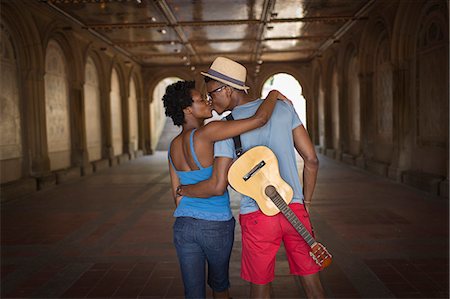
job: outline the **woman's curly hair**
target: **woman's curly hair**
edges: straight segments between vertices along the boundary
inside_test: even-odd
[[[179,126],[184,125],[184,116],[183,109],[192,105],[193,102],[191,92],[195,87],[195,81],[179,81],[172,84],[167,87],[165,94],[162,99],[164,103],[165,111],[165,115],[172,118],[174,125]]]

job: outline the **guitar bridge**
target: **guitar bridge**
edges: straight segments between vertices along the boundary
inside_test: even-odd
[[[254,167],[243,177],[244,181],[246,181],[250,179],[257,171],[266,165],[265,161],[263,160]]]

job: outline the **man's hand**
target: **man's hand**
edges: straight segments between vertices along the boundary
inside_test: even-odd
[[[304,203],[307,213],[310,214],[310,210],[311,202],[305,202],[304,200]]]
[[[175,203],[177,208],[178,206],[181,201],[183,197],[184,196],[178,195],[177,195],[175,199]]]

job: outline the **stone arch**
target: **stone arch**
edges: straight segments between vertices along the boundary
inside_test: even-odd
[[[277,68],[269,67],[264,71],[261,72],[259,78],[256,83],[255,89],[258,90],[258,97],[263,86],[266,81],[272,76],[279,73],[285,73],[290,75],[294,77],[301,85],[306,98],[307,94],[308,96],[312,90],[312,87],[310,86],[310,82],[298,68],[282,65],[278,66],[277,64]]]
[[[1,130],[0,141],[0,164],[3,169],[7,167],[8,171],[1,172],[0,183],[5,183],[19,179],[24,176],[23,169],[24,150],[23,143],[23,112],[19,91],[20,77],[15,45],[6,24],[1,23],[1,37],[2,43],[0,51],[1,65],[0,69],[1,73],[1,77],[0,88],[1,92],[0,101],[0,126]]]
[[[325,84],[327,92],[325,95],[325,130],[326,134],[325,141],[326,148],[333,149],[339,156],[340,146],[340,118],[339,109],[340,105],[339,92],[339,74],[337,68],[337,62],[336,55],[332,55],[329,59],[327,63],[326,78]],[[336,156],[333,153],[332,156]]]
[[[166,78],[171,77],[176,77],[180,78],[184,80],[193,80],[191,72],[185,71],[181,69],[171,69],[167,70],[158,70],[147,77],[145,81],[149,83],[144,91],[144,95],[148,96],[150,105],[153,101],[153,93],[155,88],[160,81]]]
[[[441,1],[429,1],[420,8],[419,26],[416,32],[416,38],[414,66],[415,71],[413,85],[417,87],[413,94],[414,109],[413,114],[413,128],[414,134],[411,166],[413,170],[443,176],[448,175],[448,139],[449,129],[448,124],[449,120],[448,109],[449,84],[448,69],[449,57],[448,46],[449,42],[448,21],[448,9],[444,10],[445,4]],[[434,80],[428,80],[432,74],[442,74],[438,76],[434,76]],[[441,163],[446,159],[447,163]]]
[[[84,65],[79,62],[84,61],[82,52],[79,46],[73,46],[78,44],[76,40],[71,33],[63,31],[61,28],[65,25],[59,21],[53,21],[45,28],[43,37],[42,38],[42,43],[46,45],[52,40],[56,41],[62,49],[65,56],[67,67],[70,72],[68,72],[69,86],[71,87],[80,88],[83,81],[84,69]]]
[[[263,86],[267,80],[275,74],[284,73],[291,75],[294,79],[298,81],[302,88],[302,94],[306,101],[306,126],[310,132],[311,137],[313,136],[314,124],[314,109],[316,103],[314,102],[312,80],[305,74],[309,73],[304,71],[299,67],[292,66],[286,65],[273,65],[268,63],[266,68],[262,70],[257,79],[253,88],[254,89],[253,94],[256,97],[260,97]]]
[[[364,144],[364,153],[369,159],[382,163],[384,168],[390,163],[392,158],[394,129],[393,110],[394,105],[393,100],[393,82],[394,66],[391,59],[392,43],[392,35],[387,22],[382,16],[376,16],[367,26],[364,31],[359,51],[361,75],[364,79],[364,86],[365,94],[360,95],[365,98],[363,109],[363,114],[366,116],[363,122],[365,139]],[[382,174],[385,175],[385,169]]]
[[[121,71],[114,63],[111,67],[110,77],[109,100],[109,124],[111,131],[111,138],[112,156],[120,156],[123,152],[123,132],[124,134],[123,125],[124,121],[123,112],[124,105],[123,100],[124,90],[124,84],[123,75]]]
[[[325,117],[326,117],[325,110],[325,98],[323,80],[323,67],[320,61],[316,60],[313,66],[314,82],[313,80],[314,88],[314,97],[316,104],[315,106],[316,108],[314,112],[316,125],[315,130],[315,144],[320,146],[321,150],[325,150],[325,138],[326,134]]]
[[[359,62],[357,48],[354,42],[350,42],[345,49],[344,58],[344,64],[342,78],[343,76],[343,96],[342,101],[344,122],[342,122],[343,126],[343,151],[352,155],[353,156],[359,156],[361,135],[361,116],[359,70]]]
[[[284,72],[273,72],[264,82],[263,87],[257,96],[257,98],[266,96],[272,87],[279,90],[292,101],[294,110],[300,119],[306,129],[308,129],[308,123],[310,122],[307,114],[306,105],[305,93],[303,92],[303,88],[297,78],[295,78],[292,74]],[[307,106],[309,109],[313,109],[313,103],[311,100],[311,104]]]
[[[22,114],[22,128],[29,128],[23,131],[22,137],[23,143],[23,148],[29,149],[29,155],[23,155],[22,172],[24,176],[32,174],[37,174],[49,169],[49,163],[47,152],[46,137],[45,126],[40,115],[37,111],[42,111],[44,92],[41,79],[43,75],[44,65],[44,52],[41,46],[40,35],[32,15],[28,11],[24,11],[13,2],[9,1],[2,4],[2,9],[0,10],[2,23],[6,25],[12,37],[12,41],[15,51],[18,67],[19,101]]]
[[[373,82],[374,86],[373,90],[375,119],[374,125],[375,129],[375,141],[377,145],[384,145],[380,148],[376,147],[377,150],[375,154],[377,160],[386,163],[390,163],[392,151],[394,130],[393,121],[394,123],[393,114],[393,89],[394,79],[393,77],[394,67],[391,61],[391,43],[387,34],[387,32],[381,32],[374,48],[375,52],[372,69],[374,70]]]
[[[90,44],[86,46],[82,54],[82,58],[81,61],[83,62],[83,66],[85,66],[88,58],[91,58],[95,65],[99,77],[100,89],[102,90],[106,88],[106,83],[104,79],[104,78],[108,77],[106,74],[105,69],[105,65],[101,57],[99,52],[95,49],[93,43],[90,43]],[[86,82],[84,77],[85,73],[83,68],[82,77],[82,82]]]
[[[366,74],[374,72],[374,66],[375,52],[374,50],[379,42],[380,36],[384,35],[390,42],[392,39],[392,34],[388,23],[384,17],[379,15],[373,18],[373,21],[367,24],[363,33],[360,43],[358,52],[360,57],[361,62],[361,72]]]
[[[71,110],[70,109],[70,92],[69,83],[70,77],[68,70],[67,58],[62,48],[57,40],[49,39],[46,46],[45,63],[45,74],[44,78],[45,90],[45,113],[48,149],[50,161],[50,170],[57,170],[71,167],[72,143],[73,135],[71,131],[72,124],[70,121]]]
[[[134,152],[138,149],[139,139],[139,134],[138,127],[139,129],[138,106],[138,97],[137,92],[138,86],[136,82],[136,76],[131,73],[129,77],[129,89],[127,101],[128,107],[128,116],[129,124],[128,128],[129,132],[129,136],[130,152]]]
[[[130,79],[132,78],[136,85],[137,114],[138,125],[137,128],[137,135],[138,141],[137,146],[137,150],[140,150],[144,149],[145,131],[144,125],[146,117],[145,109],[144,108],[145,98],[142,75],[140,69],[136,68],[133,66],[130,71]]]
[[[85,68],[83,91],[84,94],[83,99],[84,124],[83,126],[86,138],[86,149],[88,153],[89,161],[94,161],[102,159],[102,135],[103,130],[102,125],[101,81],[100,71],[95,61],[89,54],[84,62]]]

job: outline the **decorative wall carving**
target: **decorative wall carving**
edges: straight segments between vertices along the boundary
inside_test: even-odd
[[[429,16],[428,20],[422,27],[419,33],[418,46],[417,75],[418,96],[417,115],[417,128],[416,132],[419,145],[424,146],[436,146],[445,148],[448,135],[448,77],[444,75],[448,73],[448,48],[446,49],[444,28],[445,24],[441,22],[439,17]]]
[[[67,71],[64,55],[62,49],[56,41],[51,40],[48,44],[46,54],[45,64],[46,72],[44,77],[45,85],[46,121],[48,149],[50,160],[51,170],[58,169],[70,166],[70,151],[71,147],[69,114],[68,103]],[[54,155],[51,153],[59,153]]]
[[[86,138],[89,161],[101,160],[102,142],[101,114],[100,95],[98,73],[94,61],[89,57],[88,57],[85,68],[84,100],[84,104],[86,128]]]
[[[1,57],[0,71],[1,75],[0,86],[1,93],[0,98],[0,160],[4,160],[18,158],[22,157],[21,115],[20,113],[17,66],[13,45],[9,34],[2,24],[1,29],[1,41],[0,45]]]
[[[121,94],[120,90],[119,79],[116,69],[113,69],[111,77],[111,90],[110,94],[111,108],[111,124],[113,149],[114,157],[123,153],[122,121]]]

